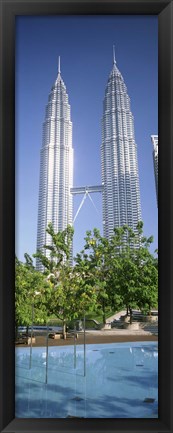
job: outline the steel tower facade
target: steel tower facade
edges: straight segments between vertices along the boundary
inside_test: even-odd
[[[137,147],[134,134],[134,121],[130,106],[130,99],[127,92],[127,89],[122,76],[116,64],[114,49],[113,52],[113,67],[109,76],[105,92],[103,104],[102,131],[101,157],[102,173],[102,184],[104,185],[103,194],[103,235],[109,239],[112,234],[114,228],[122,226],[126,224],[135,231],[136,225],[141,219],[141,211],[139,181],[137,154]]]
[[[45,232],[49,222],[52,222],[55,232],[64,230],[68,224],[72,224],[73,218],[73,199],[70,190],[73,186],[73,159],[72,136],[72,131],[71,112],[65,85],[61,76],[60,67],[60,59],[59,57],[58,75],[49,95],[43,126],[43,130],[42,145],[40,159],[40,176],[39,193],[38,216],[37,243],[37,250],[41,250],[49,257],[49,252],[44,250],[43,245],[50,245],[51,241],[50,236]],[[43,267],[37,258],[36,263],[36,268],[42,272]]]

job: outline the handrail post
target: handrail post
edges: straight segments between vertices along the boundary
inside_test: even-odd
[[[34,312],[34,305],[32,302],[32,319],[31,332],[31,336],[30,351],[30,358],[29,369],[31,369],[32,361],[32,345],[33,331],[33,326]]]
[[[48,375],[48,344],[49,330],[49,325],[47,325],[47,329],[46,342],[46,375],[45,382],[47,385]]]
[[[74,326],[74,369],[76,369],[76,323]]]
[[[84,378],[86,375],[86,341],[85,326],[85,313],[84,315]]]

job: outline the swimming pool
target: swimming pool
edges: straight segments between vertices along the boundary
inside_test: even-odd
[[[63,346],[49,347],[47,370],[47,385],[46,382],[46,348],[36,347],[32,349],[32,362],[30,366],[30,348],[16,348],[16,418],[66,418],[70,417],[91,418],[158,418],[158,347],[157,342],[133,342],[131,343],[91,344],[86,346],[86,374],[85,376],[84,350],[82,345],[76,345],[76,365],[75,363],[73,346]]]

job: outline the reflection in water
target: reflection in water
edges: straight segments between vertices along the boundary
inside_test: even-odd
[[[131,347],[126,343],[120,343],[93,345],[87,345],[86,352],[86,374],[84,378],[84,353],[83,346],[77,346],[76,359],[76,369],[74,361],[74,346],[58,347],[49,347],[48,368],[48,384],[45,383],[46,371],[46,348],[33,348],[31,369],[29,361],[29,348],[16,348],[16,417],[47,418],[63,418],[70,417],[93,418],[156,418],[158,407],[158,351],[157,344],[152,342],[130,343]]]

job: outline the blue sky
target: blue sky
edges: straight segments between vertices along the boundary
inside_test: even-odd
[[[16,22],[16,133],[15,141],[16,157],[16,254],[22,261],[25,251],[31,255],[36,251],[38,200],[40,157],[40,150],[42,143],[42,127],[49,92],[56,79],[58,68],[58,56],[61,55],[61,74],[66,86],[71,108],[71,117],[73,124],[74,170],[74,186],[101,184],[101,160],[100,156],[101,134],[101,122],[104,93],[109,74],[112,68],[112,46],[115,45],[115,52],[117,64],[125,81],[131,101],[131,110],[134,116],[135,137],[138,148],[138,154],[142,217],[144,224],[144,231],[146,235],[154,235],[154,242],[152,251],[157,248],[158,236],[158,220],[152,153],[151,134],[157,134],[158,130],[158,21],[157,16],[115,16],[67,16],[27,17],[17,17]],[[74,255],[83,248],[85,231],[97,227],[102,231],[102,211],[101,194],[92,194],[92,198],[97,208],[97,212],[88,197],[75,222],[74,249]],[[82,199],[82,196],[74,198],[74,215]]]

